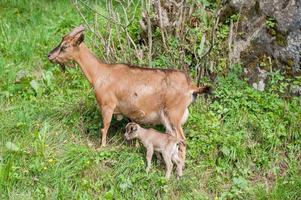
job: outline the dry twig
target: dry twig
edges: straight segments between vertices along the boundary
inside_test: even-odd
[[[162,9],[160,0],[158,0],[158,8],[159,20],[160,30],[161,28],[161,33],[163,44],[165,49],[167,49],[167,47],[165,37],[165,30],[163,25],[162,14]]]
[[[78,4],[77,0],[75,0],[73,3],[73,4],[77,11],[84,21],[89,30],[97,37],[102,44],[102,45],[106,46],[106,43],[103,37],[99,33],[94,31],[87,21],[85,17],[81,11],[78,5]],[[107,62],[107,60],[104,56],[105,62]]]
[[[212,28],[211,35],[211,40],[210,45],[207,51],[201,56],[200,57],[199,59],[201,60],[205,57],[204,62],[203,68],[206,68],[208,56],[210,53],[215,43],[215,40],[216,32],[219,22],[220,13],[222,9],[221,7],[216,13],[214,18],[215,20],[214,24]],[[199,72],[197,80],[197,84],[198,86],[200,85],[200,81],[202,74],[200,69]]]
[[[149,64],[148,64],[151,68],[152,62],[151,64],[152,60],[152,28],[150,16],[150,8],[151,4],[150,0],[146,1],[148,2],[145,2],[145,8],[147,12],[146,15],[147,19],[147,23],[148,37],[148,43],[149,47],[148,58]]]

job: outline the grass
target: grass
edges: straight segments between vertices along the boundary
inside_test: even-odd
[[[187,136],[188,149],[186,165],[183,178],[178,180],[173,177],[167,182],[164,177],[164,167],[155,164],[150,173],[145,174],[145,151],[141,146],[136,148],[134,144],[125,142],[122,135],[126,120],[119,122],[113,120],[109,133],[109,146],[99,151],[95,150],[99,142],[99,130],[101,119],[93,93],[79,68],[69,68],[65,74],[61,73],[59,67],[48,62],[46,55],[57,43],[63,34],[82,22],[69,1],[0,1],[0,8],[0,122],[0,199],[214,199],[300,199],[301,195],[300,143],[301,139],[301,116],[300,99],[294,98],[287,101],[282,99],[276,94],[256,91],[249,87],[246,82],[237,78],[237,72],[231,72],[227,78],[220,77],[216,80],[214,95],[208,99],[200,98],[190,108],[190,117],[184,128]],[[91,33],[87,32],[86,41],[89,47],[93,43]]]

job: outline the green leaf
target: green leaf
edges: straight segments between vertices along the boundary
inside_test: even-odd
[[[221,150],[225,156],[229,156],[230,154],[230,149],[225,146],[223,146]]]
[[[11,151],[15,151],[15,152],[19,151],[19,147],[15,144],[11,142],[7,142],[6,144],[6,148]]]
[[[248,186],[247,180],[240,176],[241,177],[234,177],[233,180],[234,185],[238,186],[239,188],[244,189]]]
[[[51,71],[47,71],[43,73],[43,78],[46,83],[46,84],[48,87],[52,84],[51,80],[53,79],[53,73]]]
[[[104,196],[106,200],[112,200],[113,199],[113,195],[114,193],[112,189],[110,190],[107,192],[106,192]]]
[[[40,87],[38,82],[34,80],[33,79],[30,83],[31,87],[35,90],[36,93],[38,93]]]
[[[201,43],[200,44],[197,53],[198,51],[198,56],[201,57],[203,53],[204,49],[204,44],[205,46],[206,37],[204,33],[202,36]]]

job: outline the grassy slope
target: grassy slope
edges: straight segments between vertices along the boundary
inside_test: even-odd
[[[220,78],[217,82],[214,101],[206,102],[201,97],[190,109],[190,116],[185,128],[188,140],[188,151],[185,174],[181,180],[171,179],[168,183],[163,177],[165,167],[154,164],[153,170],[147,175],[144,170],[145,164],[143,147],[135,148],[133,144],[128,144],[123,141],[122,134],[126,121],[119,122],[113,121],[109,136],[109,146],[100,152],[94,151],[99,139],[100,117],[92,91],[79,69],[69,69],[66,74],[62,74],[58,67],[48,62],[46,56],[49,50],[56,45],[63,33],[69,32],[70,28],[82,22],[68,1],[52,1],[32,1],[24,3],[23,1],[0,1],[0,8],[0,123],[0,199],[34,199],[39,198],[54,199],[59,198],[94,199],[99,198],[113,199],[151,199],[155,197],[163,199],[204,199],[218,197],[224,198],[271,199],[296,199],[301,196],[300,163],[300,129],[301,113],[300,104],[297,99],[287,102],[280,99],[275,95],[256,92],[231,74],[226,79]],[[27,74],[19,83],[15,83],[16,77],[23,73]],[[10,141],[17,146],[8,145]],[[92,40],[87,39],[88,46]]]

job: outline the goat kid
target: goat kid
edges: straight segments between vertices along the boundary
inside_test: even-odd
[[[162,154],[164,161],[166,165],[166,178],[169,179],[173,168],[173,163],[175,163],[177,167],[177,173],[178,177],[182,176],[184,164],[184,160],[179,157],[178,154],[179,144],[184,145],[184,141],[177,138],[169,134],[163,134],[153,129],[144,129],[136,123],[132,122],[126,125],[126,130],[125,137],[128,141],[137,137],[142,143],[147,150],[146,161],[147,159],[147,166],[146,170],[148,173],[151,168],[151,163],[152,157],[154,152],[158,155]]]
[[[164,69],[154,69],[138,67],[134,67],[126,64],[108,64],[100,62],[90,51],[84,43],[84,27],[81,26],[76,28],[68,34],[63,37],[61,43],[49,53],[48,58],[51,62],[58,63],[64,70],[64,64],[70,61],[74,61],[78,63],[89,82],[94,88],[94,92],[102,114],[103,127],[100,131],[101,135],[101,145],[105,147],[107,134],[113,114],[118,116],[122,115],[127,117],[133,121],[143,124],[163,124],[167,132],[185,141],[185,136],[182,127],[188,117],[188,107],[193,101],[197,94],[208,92],[210,88],[207,86],[201,87],[197,87],[184,72],[178,70]],[[181,157],[185,158],[186,147],[181,144]]]

